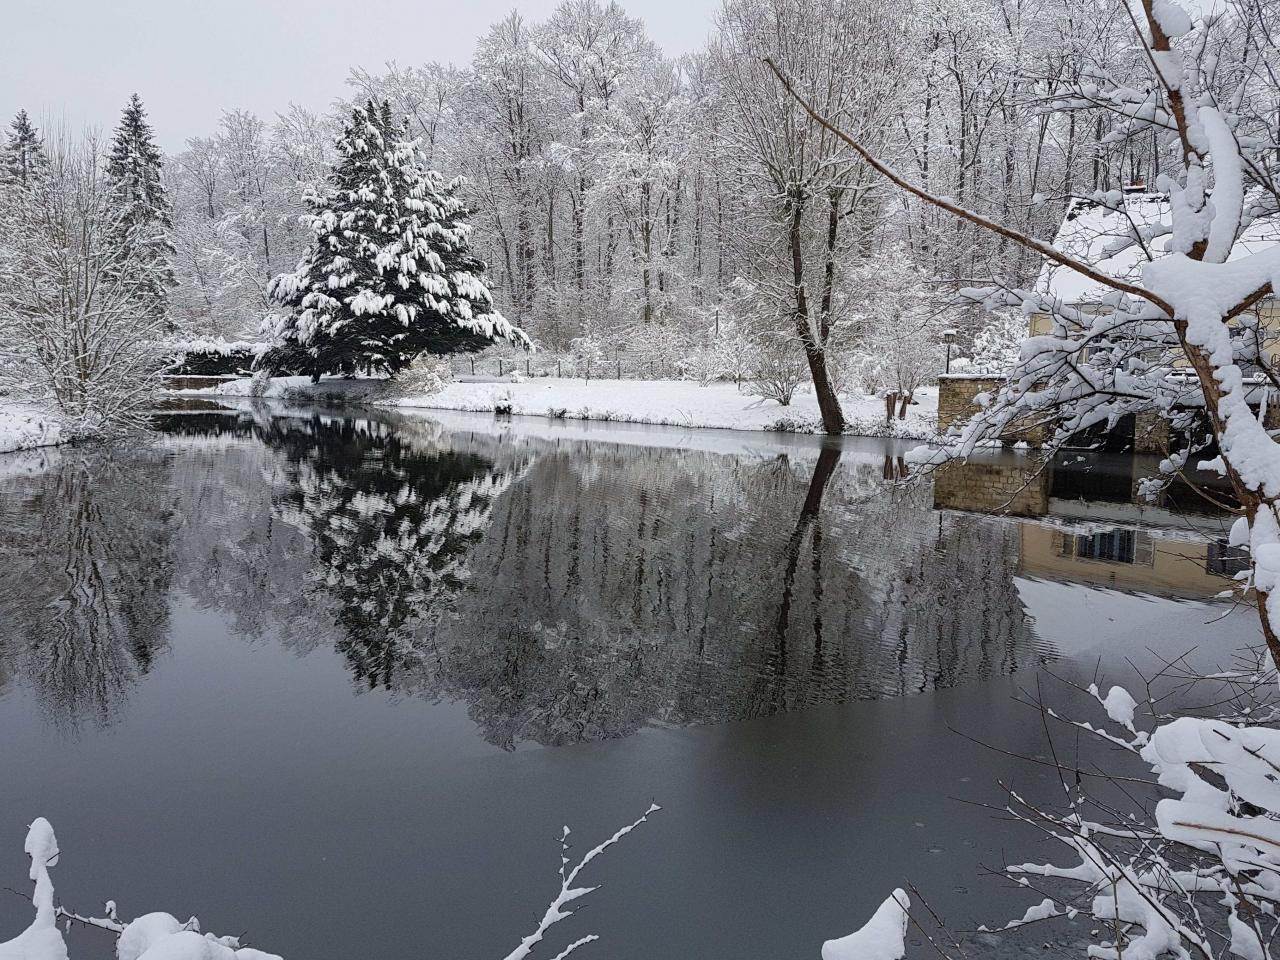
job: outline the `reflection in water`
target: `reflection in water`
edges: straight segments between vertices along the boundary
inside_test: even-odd
[[[151,450],[120,460],[110,452],[89,457],[69,456],[29,481],[6,484],[0,507],[0,681],[7,673],[33,688],[52,721],[60,725],[88,721],[108,723],[134,683],[150,670],[158,654],[167,648],[172,536],[178,524],[172,492],[167,488],[169,463]]]
[[[1008,453],[990,454],[965,463],[947,464],[934,477],[934,506],[940,509],[1014,515],[1036,521],[1019,524],[1018,572],[1044,578],[1187,598],[1212,597],[1230,586],[1229,578],[1249,566],[1245,552],[1228,544],[1227,533],[1232,516],[1220,506],[1230,496],[1221,477],[1191,473],[1196,487],[1212,491],[1207,498],[1183,478],[1159,491],[1152,501],[1139,494],[1140,481],[1157,473],[1157,457],[1072,452],[1060,453],[1047,463],[1035,463]]]
[[[624,736],[646,725],[720,722],[852,699],[901,695],[1010,672],[1051,655],[1030,633],[1013,579],[1021,542],[1017,526],[930,509],[928,490],[898,487],[898,458],[833,446],[768,457],[452,432],[424,420],[198,415],[166,416],[157,447],[134,455],[95,454],[7,484],[4,575],[31,587],[5,590],[4,622],[19,625],[0,662],[66,716],[110,717],[108,708],[164,647],[171,590],[219,613],[228,632],[252,642],[279,642],[302,653],[329,648],[342,657],[356,686],[465,702],[485,738],[495,745],[560,744]]]
[[[357,680],[373,686],[415,685],[429,667],[415,638],[464,586],[468,578],[467,554],[485,533],[495,499],[511,483],[513,473],[474,453],[435,444],[409,443],[387,425],[368,421],[328,423],[317,419],[271,421],[262,438],[285,454],[283,484],[274,502],[280,518],[305,534],[315,554],[305,582],[314,599],[331,611],[343,634],[336,643]]]

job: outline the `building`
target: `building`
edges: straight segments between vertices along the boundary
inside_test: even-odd
[[[1139,282],[1142,265],[1168,252],[1172,217],[1169,196],[1136,186],[1111,196],[1109,206],[1079,198],[1071,203],[1054,240],[1054,247],[1116,279]],[[1051,297],[1062,305],[1091,315],[1108,312],[1113,291],[1073,269],[1046,262],[1037,281],[1037,292]],[[940,378],[939,429],[941,433],[967,419],[976,409],[975,397],[999,389],[1001,377],[949,375]],[[1105,439],[1113,448],[1155,453],[1168,448],[1168,426],[1155,414],[1125,418]],[[1230,258],[1237,259],[1280,244],[1280,220],[1271,217],[1259,219],[1245,229]],[[1252,308],[1262,338],[1261,351],[1271,359],[1280,354],[1280,302],[1271,296]],[[1265,383],[1260,375],[1254,378],[1255,396],[1250,401],[1268,406],[1268,427],[1280,427],[1280,403],[1267,403]],[[1052,333],[1052,317],[1041,311],[1029,317],[1028,336],[1043,336]],[[1008,442],[1023,441],[1036,445],[1042,437],[1033,430],[1007,436]],[[1081,440],[1093,444],[1104,438],[1090,437]]]

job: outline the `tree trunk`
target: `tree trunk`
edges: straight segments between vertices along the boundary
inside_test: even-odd
[[[820,343],[812,326],[805,284],[801,228],[804,204],[803,196],[794,193],[789,199],[790,213],[789,243],[792,262],[795,304],[795,326],[804,348],[825,432],[832,435],[841,435],[846,422],[828,372],[824,344]]]

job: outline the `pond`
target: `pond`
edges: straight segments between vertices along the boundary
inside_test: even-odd
[[[1225,523],[1169,493],[1156,507],[1131,502],[1143,462],[1098,454],[1066,458],[1027,481],[1025,457],[1004,453],[922,483],[902,485],[902,444],[495,419],[477,414],[378,415],[250,406],[157,415],[157,439],[128,449],[54,450],[0,458],[0,885],[21,885],[24,824],[43,814],[57,827],[64,855],[55,875],[60,900],[84,914],[113,897],[124,916],[161,908],[295,959],[422,956],[501,959],[531,930],[557,887],[560,825],[570,824],[578,854],[657,802],[665,809],[594,865],[585,881],[605,883],[544,956],[587,933],[601,934],[597,957],[816,958],[820,942],[858,927],[893,887],[912,880],[958,929],[1020,913],[1025,900],[978,873],[1031,843],[964,799],[999,803],[998,778],[1051,794],[1046,773],[962,738],[954,729],[1023,755],[1042,751],[1039,716],[1013,698],[1045,668],[1063,674],[1201,647],[1220,657],[1257,634],[1249,614],[1213,600],[1241,562],[1225,544]],[[28,909],[16,898],[0,906],[0,940],[25,924]],[[75,932],[100,955],[109,949],[95,931]]]

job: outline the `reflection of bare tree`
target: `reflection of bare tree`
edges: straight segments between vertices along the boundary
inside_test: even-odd
[[[947,549],[939,549],[936,519],[911,491],[896,497],[883,479],[880,460],[843,459],[837,447],[820,453],[811,467],[785,460],[759,462],[689,452],[562,445],[540,457],[497,506],[491,531],[473,554],[474,580],[436,631],[439,654],[435,690],[467,700],[490,741],[507,747],[524,740],[553,744],[623,736],[648,723],[716,722],[846,699],[907,693],[1019,667],[1037,658],[1008,575],[995,572],[1017,546],[998,530],[947,522]],[[970,607],[943,601],[957,591],[971,595]],[[919,633],[898,634],[908,620]]]
[[[1037,657],[1008,574],[1017,541],[1005,527],[931,512],[913,488],[901,492],[885,475],[883,457],[837,448],[769,460],[688,451],[454,434],[414,421],[289,416],[248,418],[208,431],[174,438],[173,484],[189,517],[178,548],[182,589],[223,613],[246,638],[276,637],[300,650],[332,645],[360,685],[464,700],[488,739],[506,747],[525,741],[559,744],[622,736],[651,723],[717,722],[857,698],[899,695],[1018,669]]]
[[[55,721],[72,725],[87,720],[108,723],[133,682],[150,669],[157,654],[165,648],[168,625],[168,591],[171,572],[170,545],[175,515],[167,488],[165,459],[145,450],[122,464],[111,451],[63,460],[42,473],[7,481],[0,499],[0,621],[6,625],[0,640],[0,657],[21,682],[32,688]]]
[[[809,541],[812,572],[813,603],[811,608],[813,669],[819,673],[823,670],[823,589],[822,562],[823,552],[821,510],[823,497],[840,458],[840,449],[825,445],[820,452],[811,476],[806,495],[789,538],[783,549],[782,590],[773,632],[775,645],[768,657],[769,668],[760,674],[763,688],[760,695],[769,708],[785,709],[784,691],[787,673],[788,643],[797,572],[805,543]]]

